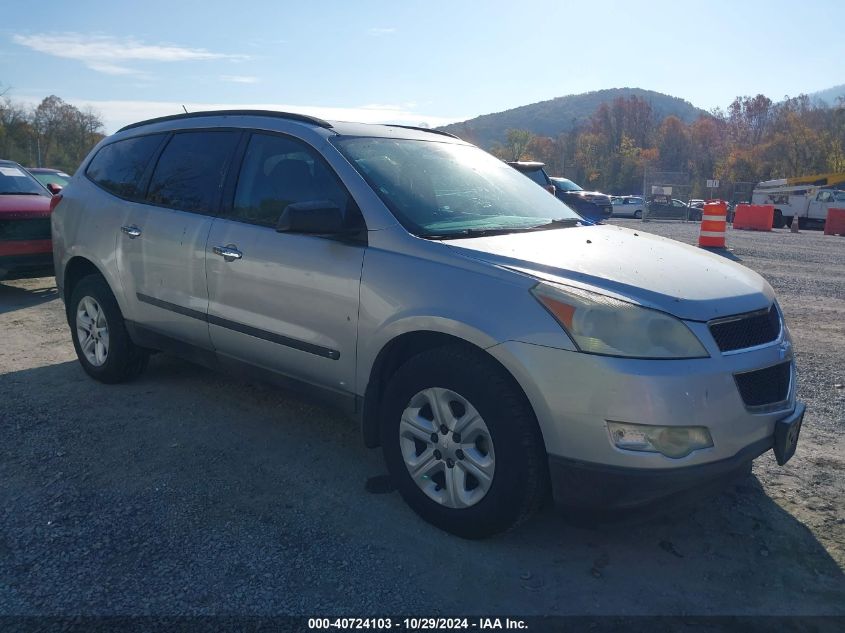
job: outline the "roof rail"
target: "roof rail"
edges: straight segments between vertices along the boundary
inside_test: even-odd
[[[387,127],[395,127],[413,130],[428,132],[446,136],[460,140],[462,140],[457,136],[451,133],[442,130],[423,127],[419,126],[415,126],[398,124],[383,124]]]
[[[328,129],[333,128],[332,124],[322,119],[303,114],[266,110],[233,109],[235,110],[228,110],[204,111],[177,114],[154,118],[130,124],[118,130],[120,132],[149,124],[183,119],[216,116],[267,116],[292,120],[311,124]]]

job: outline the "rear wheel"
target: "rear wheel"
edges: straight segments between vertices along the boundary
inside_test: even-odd
[[[785,222],[781,210],[775,208],[773,216],[773,221],[772,228],[784,228]]]
[[[637,210],[636,212],[635,210],[634,217],[636,219],[642,219],[642,212],[641,210]]]
[[[506,530],[525,520],[542,504],[548,489],[547,463],[541,435],[532,411],[524,396],[504,369],[480,352],[455,346],[440,348],[419,354],[401,367],[388,384],[381,407],[382,445],[387,466],[398,489],[407,503],[424,519],[442,529],[465,538],[483,538]]]
[[[105,279],[99,275],[91,275],[82,279],[73,290],[68,308],[68,318],[74,346],[79,360],[84,370],[92,377],[104,383],[118,383],[134,379],[145,369],[148,361],[148,353],[134,344],[129,337],[120,309]]]

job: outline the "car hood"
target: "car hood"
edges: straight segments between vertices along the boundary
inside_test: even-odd
[[[565,191],[564,193],[568,196],[576,196],[586,201],[604,204],[611,204],[611,199],[609,195],[600,192],[579,190],[580,191]]]
[[[8,219],[12,218],[42,217],[50,213],[50,197],[38,195],[19,195],[9,194],[7,195],[0,195],[0,217]]]
[[[667,238],[615,226],[600,225],[454,240],[446,242],[461,255],[527,274],[535,278],[595,290],[667,312],[683,319],[701,321],[767,308],[775,298],[772,289],[761,276],[727,258]]]

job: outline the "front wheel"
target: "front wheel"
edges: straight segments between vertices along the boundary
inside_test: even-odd
[[[464,538],[484,538],[506,530],[525,520],[542,504],[548,489],[547,462],[542,440],[533,412],[521,391],[507,372],[482,352],[455,346],[441,348],[421,353],[403,365],[388,384],[381,407],[382,446],[388,469],[403,498],[422,518],[440,528]]]
[[[636,219],[642,219],[642,211],[638,210],[636,212],[635,210],[634,217]]]
[[[83,369],[92,377],[104,383],[118,383],[132,379],[142,373],[148,363],[148,352],[136,346],[130,339],[119,307],[105,279],[99,275],[91,275],[81,280],[73,290],[68,308],[68,318],[74,347]]]

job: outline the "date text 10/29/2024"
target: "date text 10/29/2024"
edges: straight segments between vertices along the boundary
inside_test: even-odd
[[[513,618],[464,618],[420,617],[386,618],[308,618],[308,628],[314,630],[330,630],[334,629],[353,630],[455,630],[527,630],[528,626],[524,620]]]

